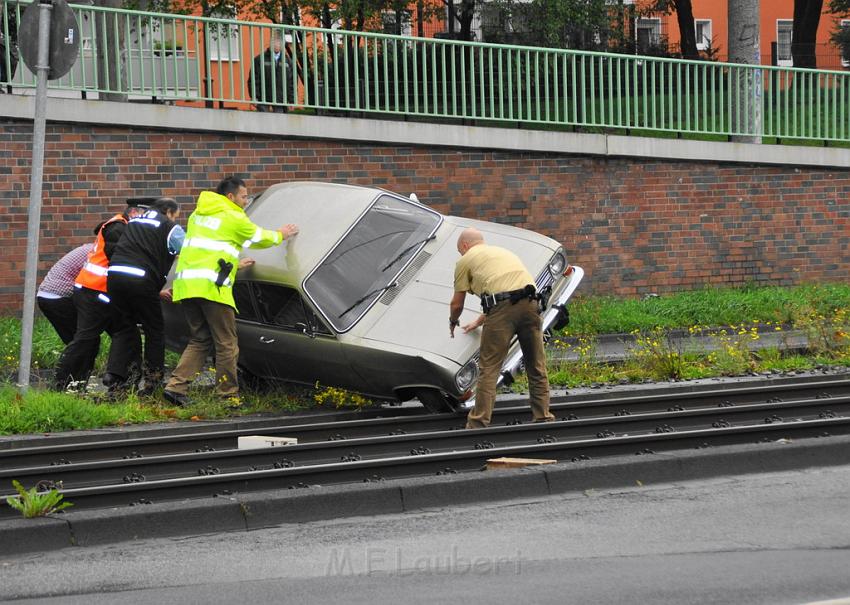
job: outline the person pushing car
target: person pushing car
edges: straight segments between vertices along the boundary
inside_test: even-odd
[[[251,259],[238,259],[243,248],[265,248],[278,245],[299,232],[296,224],[288,224],[274,231],[257,226],[248,217],[244,210],[249,201],[247,186],[242,179],[232,176],[222,180],[215,191],[205,191],[200,194],[196,208],[188,220],[186,235],[177,263],[172,300],[181,303],[189,328],[190,340],[162,394],[172,404],[183,406],[189,404],[188,387],[203,367],[210,348],[215,350],[216,394],[234,404],[239,405],[237,375],[238,345],[235,316],[236,308],[232,291],[237,270],[253,263]]]

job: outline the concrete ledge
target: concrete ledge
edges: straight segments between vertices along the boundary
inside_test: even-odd
[[[66,514],[74,544],[78,546],[87,546],[133,540],[182,536],[242,530],[246,530],[245,520],[240,503],[233,497],[221,497],[213,499],[200,499],[84,511]]]
[[[728,476],[787,471],[850,464],[850,436],[833,436],[825,438],[811,438],[798,441],[779,441],[666,452],[630,457],[622,456],[548,466],[539,470],[546,474],[552,494],[569,492],[654,484]]]
[[[57,515],[49,518],[19,519],[4,520],[0,521],[0,557],[36,552],[55,550],[73,545],[70,527],[63,515]]]
[[[548,131],[453,124],[404,121],[288,114],[275,114],[238,110],[214,109],[133,103],[131,112],[125,103],[51,97],[47,105],[48,121],[103,126],[124,126],[186,131],[202,131],[263,136],[337,140],[404,145],[420,145],[617,157],[635,157],[689,161],[736,162],[752,164],[850,168],[850,149],[783,145],[767,145]],[[0,95],[0,116],[23,120],[33,120],[35,97],[26,95]]]
[[[249,530],[280,525],[287,523],[299,523],[338,518],[387,514],[395,514],[404,512],[401,491],[393,482],[369,484],[356,484],[264,492],[256,492],[241,494],[238,499],[242,506],[245,522]]]
[[[443,508],[450,505],[461,505],[479,502],[489,502],[522,498],[535,498],[550,495],[545,475],[538,469],[524,469],[489,471],[485,472],[401,480],[393,482],[400,484],[405,511],[410,511],[434,508]]]
[[[289,523],[301,523],[339,518],[393,514],[476,503],[547,497],[564,493],[611,489],[768,472],[779,472],[850,464],[850,435],[686,450],[638,456],[621,456],[541,467],[395,480],[371,484],[355,484],[239,494],[235,496],[86,511],[69,510],[63,515],[46,519],[17,519],[0,521],[0,558],[72,546],[85,546],[143,539],[196,535],[232,531],[245,531]]]

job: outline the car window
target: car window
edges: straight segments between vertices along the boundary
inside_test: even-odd
[[[258,283],[253,283],[254,296],[259,310],[259,319],[264,323],[287,329],[301,331],[306,326],[318,333],[331,335],[330,331],[303,302],[298,290],[284,286]]]
[[[234,285],[233,290],[233,294],[237,310],[237,318],[242,320],[258,322],[258,316],[251,297],[249,284],[238,280]]]
[[[343,332],[351,328],[386,290],[412,257],[416,255],[436,231],[442,219],[441,215],[421,205],[405,199],[384,195],[378,198],[369,209],[306,280],[305,291],[337,331]]]

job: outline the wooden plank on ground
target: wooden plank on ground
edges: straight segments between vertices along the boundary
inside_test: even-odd
[[[557,462],[557,460],[551,459],[538,459],[524,458],[502,457],[503,458],[488,459],[486,466],[487,470],[495,470],[502,469],[519,468],[527,466],[535,466],[547,464],[553,464]]]

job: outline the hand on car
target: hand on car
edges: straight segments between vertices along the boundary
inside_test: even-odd
[[[248,257],[244,257],[239,260],[237,268],[239,270],[249,267],[255,264],[255,259]]]
[[[298,234],[299,230],[297,224],[287,224],[277,230],[283,235],[284,240],[288,238]]]
[[[481,314],[477,319],[470,323],[462,326],[463,333],[466,334],[474,330],[483,325],[486,315]]]

